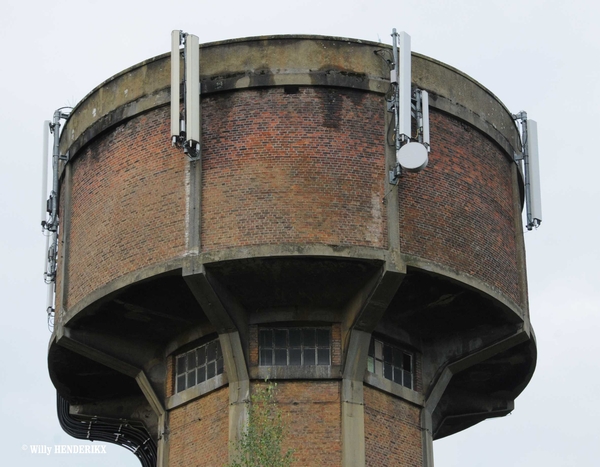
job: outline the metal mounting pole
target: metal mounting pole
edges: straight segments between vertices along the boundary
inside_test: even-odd
[[[62,107],[54,112],[52,123],[49,124],[50,131],[53,135],[52,166],[52,187],[48,203],[49,213],[48,221],[42,224],[44,229],[51,233],[51,239],[46,245],[46,255],[45,281],[48,285],[47,302],[46,310],[49,316],[54,310],[53,301],[54,297],[57,265],[58,233],[59,222],[58,221],[59,197],[59,161],[64,158],[60,156],[60,120],[68,118],[69,114],[61,111],[66,107]],[[45,180],[42,185],[45,186]],[[47,139],[46,143],[45,152],[47,145]]]

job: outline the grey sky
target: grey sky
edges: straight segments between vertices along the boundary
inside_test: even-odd
[[[131,65],[169,50],[169,32],[178,28],[197,35],[204,42],[247,36],[279,34],[320,34],[389,42],[392,27],[412,35],[412,49],[466,72],[497,95],[513,113],[524,109],[539,125],[544,218],[541,229],[526,234],[531,315],[538,342],[537,372],[510,416],[486,422],[434,444],[436,466],[529,466],[557,467],[598,465],[600,448],[595,431],[600,412],[595,395],[600,386],[595,357],[600,354],[600,307],[598,215],[600,161],[595,143],[600,105],[600,33],[597,26],[600,15],[600,3],[590,1],[494,0],[376,1],[216,2],[184,1],[175,2],[139,1],[35,0],[27,2],[3,2],[0,6],[0,92],[2,107],[0,114],[0,199],[2,260],[0,272],[4,317],[0,332],[0,443],[3,465],[40,466],[138,466],[138,460],[122,448],[109,446],[105,455],[35,455],[22,445],[85,444],[62,433],[56,418],[55,393],[47,375],[46,351],[50,335],[45,324],[45,288],[42,282],[44,240],[39,229],[42,125],[58,107],[76,104],[99,83]]]

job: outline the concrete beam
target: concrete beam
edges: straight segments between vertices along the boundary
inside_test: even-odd
[[[183,269],[183,276],[191,291],[211,323],[216,329],[218,333],[224,360],[224,366],[229,382],[229,456],[232,460],[236,454],[237,445],[247,425],[248,413],[248,403],[250,399],[250,388],[247,359],[245,351],[248,329],[246,313],[229,292],[215,280],[210,280],[204,266],[197,258],[191,258],[188,265]]]
[[[364,407],[363,381],[366,370],[371,334],[387,309],[398,289],[405,274],[399,272],[393,263],[386,262],[378,273],[372,277],[347,305],[342,322],[342,334],[346,342],[343,342],[345,356],[342,373],[343,377],[342,384],[341,404],[342,426],[342,466],[347,467],[363,467],[365,462]]]
[[[230,461],[234,459],[237,452],[237,446],[247,426],[248,416],[248,404],[250,400],[250,390],[249,377],[241,341],[238,331],[229,333],[224,333],[219,336],[224,359],[224,365],[228,375],[229,383],[229,454]]]
[[[433,422],[433,414],[447,389],[453,376],[471,367],[489,359],[530,339],[530,334],[525,326],[520,325],[517,330],[495,342],[471,352],[461,358],[440,367],[438,375],[430,387],[426,396],[425,405],[421,419],[423,434],[423,445],[424,467],[433,467],[432,449],[428,446],[433,440],[433,436],[436,429]],[[499,411],[477,412],[486,418],[508,413],[505,408]],[[506,406],[510,406],[510,401],[506,401]],[[474,415],[473,412],[465,415]],[[482,415],[488,413],[488,417]]]
[[[219,334],[236,331],[242,331],[242,337],[245,341],[244,331],[247,327],[247,318],[245,312],[223,285],[218,283],[214,278],[209,278],[209,274],[204,265],[200,261],[198,257],[190,257],[184,267],[182,272],[184,280],[209,320]]]
[[[143,346],[138,342],[133,342],[89,331],[75,330],[64,326],[57,335],[56,343],[61,346],[112,369],[137,380],[141,372],[145,373],[143,377],[151,387],[153,394],[158,394],[155,400],[149,402],[153,408],[164,399],[164,384],[165,378],[164,367],[156,371],[156,366],[149,366],[146,356],[154,353],[152,348]],[[149,380],[147,374],[152,374]]]
[[[121,356],[117,356],[108,351],[104,346],[108,345],[105,337],[103,346],[94,341],[94,333],[73,330],[62,326],[57,334],[56,343],[81,355],[135,379],[148,403],[158,418],[158,431],[157,436],[158,442],[157,467],[166,467],[168,463],[168,452],[165,431],[167,414],[156,391],[144,372],[140,367],[123,360]]]
[[[439,387],[439,382],[435,380],[440,377],[440,372],[444,371],[448,369],[449,362],[457,362],[469,355],[476,355],[481,351],[509,336],[521,329],[520,325],[510,325],[498,326],[484,333],[477,329],[466,330],[443,339],[437,339],[434,343],[424,344],[423,349],[423,356],[424,354],[422,373],[424,392],[428,393],[435,383]]]
[[[395,263],[386,262],[377,274],[372,277],[347,305],[344,314],[342,324],[342,333],[351,329],[359,329],[369,333],[373,331],[382,317],[396,293],[406,273],[397,270]]]
[[[441,370],[431,386],[426,397],[426,409],[433,413],[442,396],[450,382],[452,376],[470,367],[489,359],[498,354],[507,350],[528,340],[530,337],[522,325],[518,330],[509,335],[458,359],[445,365],[440,366]]]
[[[55,291],[55,320],[54,324],[57,329],[66,323],[66,312],[68,305],[68,300],[69,278],[68,272],[69,268],[69,252],[70,240],[72,201],[72,176],[73,172],[71,164],[65,164],[64,175],[62,185],[61,196],[63,200],[63,212],[61,212],[60,227],[60,248],[61,254],[60,275],[56,284],[58,287]]]
[[[198,160],[190,161],[186,170],[186,202],[187,206],[186,217],[186,245],[188,254],[196,255],[199,254],[201,247],[201,213],[202,191],[202,162],[199,158]],[[182,153],[181,157],[185,157]]]
[[[139,343],[129,341],[89,331],[71,329],[65,326],[61,328],[57,336],[56,343],[61,346],[123,374],[136,379],[153,410],[160,416],[160,411],[156,408],[163,405],[160,401],[164,398],[164,367],[152,380],[148,379],[146,372],[152,370],[156,373],[156,367],[147,368],[146,355],[153,354],[153,349],[143,346]],[[152,394],[152,400],[148,399],[149,390]],[[143,380],[144,386],[139,383]]]
[[[343,379],[362,383],[367,364],[368,353],[371,337],[371,333],[355,329],[351,329],[348,347],[346,355],[345,363],[343,367]]]
[[[114,355],[112,352],[108,352],[106,347],[102,345],[98,347],[92,343],[78,332],[64,326],[59,329],[56,336],[56,343],[61,346],[123,374],[135,378],[141,370],[141,365],[125,361],[119,356]]]

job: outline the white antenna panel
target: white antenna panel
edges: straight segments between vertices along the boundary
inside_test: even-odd
[[[538,144],[538,137],[537,122],[527,118],[527,147],[529,162],[529,181],[531,208],[530,207],[531,217],[535,226],[539,225],[542,220],[541,193],[540,178]]]
[[[46,280],[47,275],[49,271],[49,256],[48,254],[50,246],[50,239],[51,235],[49,235],[49,233],[44,232],[46,238],[45,242],[44,259],[44,280]]]
[[[399,35],[399,133],[401,140],[409,140],[411,133],[411,103],[412,99],[411,84],[411,37],[406,33],[402,31]]]
[[[47,284],[47,303],[46,312],[50,312],[54,310],[54,282],[51,282]]]
[[[181,80],[180,75],[180,30],[174,30],[171,34],[171,137],[180,137],[180,84]]]
[[[42,155],[43,159],[42,164],[42,194],[41,217],[41,222],[44,223],[47,219],[48,181],[48,174],[49,152],[48,147],[49,141],[49,137],[50,121],[44,121],[43,138],[43,148]]]
[[[189,145],[200,143],[200,84],[199,61],[199,37],[189,34],[186,36],[185,49],[186,59],[185,63],[186,67],[185,73],[186,75],[186,93],[185,97],[186,117],[186,140],[193,142]]]

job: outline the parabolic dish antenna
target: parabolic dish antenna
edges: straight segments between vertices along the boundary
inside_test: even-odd
[[[402,146],[397,153],[397,161],[401,166],[404,169],[409,172],[419,172],[427,166],[428,162],[428,152],[426,146],[417,142],[411,142]]]

